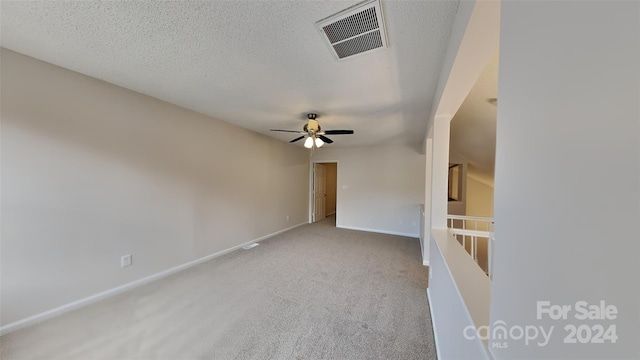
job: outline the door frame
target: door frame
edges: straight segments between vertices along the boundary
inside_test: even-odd
[[[338,210],[337,212],[339,201],[339,178],[340,180],[339,161],[337,160],[311,160],[309,170],[309,188],[308,192],[309,196],[309,205],[308,209],[309,213],[308,219],[308,223],[313,223],[314,217],[315,198],[314,193],[314,183],[315,179],[314,168],[316,163],[335,163],[336,165],[336,225],[337,227],[338,221]]]

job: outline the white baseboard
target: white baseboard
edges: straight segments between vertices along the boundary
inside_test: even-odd
[[[340,225],[335,227],[339,228],[353,230],[370,232],[387,234],[391,235],[395,235],[408,237],[419,238],[419,234],[417,233],[408,233],[392,231],[376,229],[365,228],[348,226],[344,226]]]
[[[431,321],[432,328],[434,336],[434,339],[436,350],[437,359],[442,359],[442,357],[439,350],[439,345],[437,329],[435,325],[434,316],[434,314],[432,308],[432,303],[429,288],[427,288],[427,296],[429,305],[429,309]]]
[[[171,268],[117,287],[83,298],[44,312],[10,323],[4,326],[0,327],[0,336],[65,313],[118,294],[149,283],[189,268],[239,249],[249,244],[261,241],[298,227],[303,225],[307,225],[309,222],[304,222],[238,245]]]
[[[335,214],[335,211],[332,212],[327,214],[326,213],[325,217],[331,216]]]
[[[429,260],[423,260],[423,265],[425,266],[429,266]]]

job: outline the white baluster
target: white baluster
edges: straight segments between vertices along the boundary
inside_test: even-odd
[[[488,240],[487,238],[487,271],[489,276],[489,280],[493,280],[493,271],[492,273],[493,267],[493,263],[492,265],[493,257],[493,240],[490,235]]]
[[[472,236],[472,254],[473,258],[476,262],[477,264],[477,238],[476,236]]]

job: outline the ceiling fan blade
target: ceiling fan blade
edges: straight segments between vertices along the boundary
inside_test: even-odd
[[[284,132],[299,133],[303,133],[305,132],[290,130],[286,130],[274,129],[270,129],[270,131]]]
[[[333,139],[332,141],[331,139],[326,137],[323,135],[318,135],[319,138],[326,143],[330,144],[333,143]]]
[[[328,130],[324,131],[324,134],[331,135],[343,135],[354,134],[354,131],[352,130]]]
[[[290,141],[289,143],[293,143],[302,139],[306,137],[304,136],[305,135],[301,136]]]

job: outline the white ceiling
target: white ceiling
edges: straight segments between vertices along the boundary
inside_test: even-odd
[[[499,57],[497,51],[481,74],[461,106],[451,121],[450,138],[450,157],[456,161],[463,161],[469,163],[469,173],[485,183],[493,186],[493,181],[495,165],[497,107],[487,100],[497,98]]]
[[[390,48],[336,62],[313,23],[353,5],[360,1],[135,1],[1,1],[1,45],[6,48],[191,109],[198,112],[286,141],[292,138],[291,134],[268,132],[269,128],[302,129],[305,112],[318,111],[323,129],[355,129],[355,135],[336,137],[333,146],[357,146],[388,143],[414,143],[423,141],[428,116],[458,1],[382,1]]]

